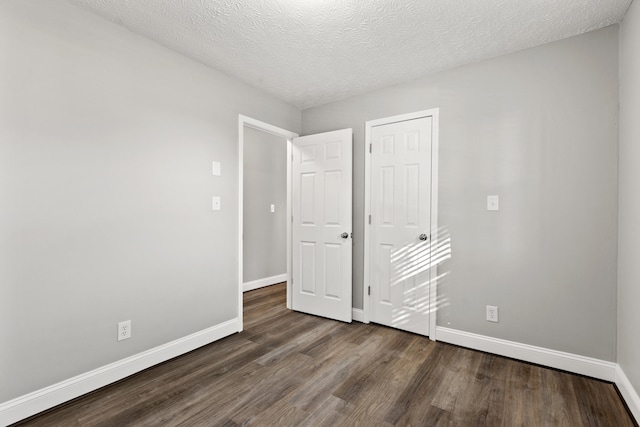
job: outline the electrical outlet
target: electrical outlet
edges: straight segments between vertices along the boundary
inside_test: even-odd
[[[128,321],[119,322],[118,325],[118,341],[119,341],[131,338],[131,320],[126,320]]]
[[[486,308],[486,320],[492,322],[498,322],[498,307],[496,306],[491,306],[487,305]]]

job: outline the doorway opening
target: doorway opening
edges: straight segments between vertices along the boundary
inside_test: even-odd
[[[239,137],[238,148],[238,258],[238,305],[239,331],[243,330],[243,291],[287,280],[287,308],[291,308],[291,220],[291,165],[292,141],[298,134],[240,114],[238,133]],[[249,191],[260,192],[260,182],[270,178],[265,176],[273,172],[273,179],[284,178],[281,184],[285,189],[278,189],[270,194],[253,194],[251,199],[245,198],[245,177],[250,186]],[[259,167],[261,159],[265,166],[270,154],[284,156],[278,163],[287,171],[275,171],[267,167]],[[274,246],[278,247],[266,259],[259,257],[264,250]],[[245,158],[245,146],[256,148],[260,152],[252,152]],[[266,240],[261,231],[267,231],[275,240]],[[245,216],[247,223],[249,234],[245,236]],[[263,150],[269,146],[274,149],[273,153]],[[276,225],[279,219],[284,219],[284,224]],[[286,254],[283,259],[280,250],[284,250]],[[249,162],[245,174],[245,160]],[[283,260],[285,272],[281,272]],[[245,264],[245,255],[250,263]],[[256,144],[264,144],[263,148]]]

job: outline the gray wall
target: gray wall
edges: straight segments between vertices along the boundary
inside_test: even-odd
[[[300,129],[301,111],[60,0],[0,1],[0,299],[0,398],[2,402],[228,320],[237,317],[237,193],[237,125],[239,112],[296,132]],[[133,339],[116,343],[116,322],[132,319]],[[211,161],[222,161],[222,177],[211,176]],[[211,196],[222,196],[222,211],[211,211]]]
[[[286,273],[286,210],[287,168],[287,139],[246,127],[244,133],[244,182],[243,203],[244,207],[243,252],[243,282],[248,282]],[[275,213],[270,212],[270,204],[275,204]]]
[[[618,317],[618,362],[637,392],[640,392],[640,339],[638,339],[640,326],[640,264],[640,228],[638,224],[640,217],[640,47],[640,5],[636,0],[631,6],[621,26],[620,35],[620,126],[619,224]]]
[[[440,107],[439,224],[452,238],[452,258],[440,266],[440,273],[448,273],[439,285],[441,301],[437,325],[612,361],[616,359],[618,60],[617,25],[592,33],[477,63],[356,97],[303,111],[303,134],[353,127],[355,135],[354,158],[354,306],[362,307],[364,176],[364,123],[369,120],[436,107]],[[499,305],[500,324],[485,322],[485,305]],[[486,212],[486,195],[500,195],[500,212]]]

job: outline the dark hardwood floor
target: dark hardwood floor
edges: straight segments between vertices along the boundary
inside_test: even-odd
[[[408,426],[634,426],[633,421],[612,384],[442,343],[435,343],[424,337],[372,324],[346,324],[290,311],[285,308],[285,286],[281,284],[245,293],[245,331],[154,367],[22,422],[20,426],[230,426],[245,425],[268,426]]]

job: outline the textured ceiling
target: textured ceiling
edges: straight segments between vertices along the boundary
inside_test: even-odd
[[[302,109],[330,102],[446,69],[591,31],[620,21],[632,0],[229,0],[69,0],[152,40],[268,92]]]

